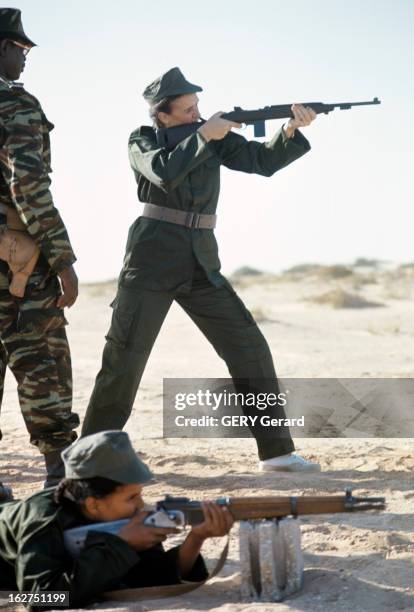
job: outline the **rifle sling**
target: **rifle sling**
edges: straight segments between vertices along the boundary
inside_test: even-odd
[[[227,559],[229,548],[230,539],[227,535],[227,541],[213,570],[205,580],[197,582],[185,582],[180,584],[138,588],[116,590],[103,593],[100,598],[104,600],[121,601],[134,601],[172,597],[185,594],[195,590],[207,583],[219,573],[223,567]]]

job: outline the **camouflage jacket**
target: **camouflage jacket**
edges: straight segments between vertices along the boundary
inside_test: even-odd
[[[222,140],[208,142],[197,132],[186,138],[170,152],[157,145],[155,129],[143,125],[132,133],[129,140],[129,157],[138,187],[138,197],[140,201],[191,212],[215,215],[220,191],[220,169],[222,165],[232,170],[269,177],[309,151],[311,145],[297,129],[293,138],[287,138],[281,127],[269,142],[248,141],[241,135],[231,132]],[[185,289],[191,285],[194,257],[205,271],[210,281],[218,287],[226,282],[220,271],[218,249],[213,230],[207,229],[190,229],[163,221],[139,217],[130,230],[120,284],[129,287],[142,286],[156,290]]]
[[[37,99],[22,88],[9,84],[6,80],[0,79],[0,203],[16,209],[29,234],[33,237],[51,268],[57,272],[70,265],[76,260],[66,229],[58,211],[54,206],[52,196],[49,189],[50,183],[50,146],[49,131],[54,127],[47,119]]]

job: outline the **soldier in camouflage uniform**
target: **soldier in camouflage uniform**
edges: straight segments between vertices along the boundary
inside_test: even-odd
[[[0,261],[0,398],[2,394],[6,364],[10,368],[17,381],[20,406],[31,441],[45,457],[47,475],[46,486],[54,484],[64,473],[60,452],[76,438],[75,428],[79,423],[78,416],[72,412],[72,382],[70,353],[65,330],[64,307],[73,305],[77,296],[77,279],[72,265],[76,260],[63,222],[49,192],[50,153],[49,131],[54,127],[47,119],[37,99],[16,82],[24,68],[27,53],[35,45],[24,33],[19,10],[1,8],[0,16],[0,241],[6,226],[7,211],[16,210],[27,233],[40,248],[40,256],[26,286],[24,297],[18,298],[10,292],[10,271],[5,261]]]

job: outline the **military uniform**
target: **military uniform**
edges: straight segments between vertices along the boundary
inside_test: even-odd
[[[103,355],[102,364],[87,411],[82,434],[89,434],[102,429],[122,428],[129,417],[141,377],[154,342],[172,302],[176,300],[192,319],[226,363],[233,380],[244,380],[244,391],[254,388],[258,392],[278,392],[277,380],[269,347],[252,316],[227,280],[221,275],[217,243],[212,229],[191,228],[151,218],[139,217],[130,229],[116,299],[112,302],[113,316]],[[307,140],[297,129],[293,138],[287,138],[281,128],[268,143],[249,141],[240,135],[231,132],[221,140],[207,142],[198,131],[187,137],[171,151],[159,147],[153,127],[143,126],[133,132],[129,140],[129,158],[138,186],[139,201],[190,213],[215,214],[220,190],[220,169],[222,165],[232,170],[270,176],[300,157],[311,148]],[[176,67],[147,88],[148,99],[157,102],[166,95],[199,91],[200,87],[181,81],[181,88],[173,90],[175,81],[185,78]],[[256,436],[260,460],[266,459],[291,452],[295,448],[288,432],[282,431],[271,437]],[[279,407],[277,417],[285,416]]]
[[[97,599],[102,592],[114,589],[176,584],[181,582],[177,546],[165,552],[161,544],[146,550],[138,552],[122,539],[110,533],[90,531],[79,557],[73,559],[65,549],[63,531],[90,523],[75,504],[62,505],[53,500],[55,489],[51,488],[34,495],[25,500],[0,504],[0,591],[18,590],[36,593],[44,591],[69,591],[69,607],[81,607]],[[125,432],[110,431],[83,438],[63,452],[67,477],[79,479],[105,475],[112,480],[125,484],[147,484],[152,478],[152,474],[136,455]],[[198,555],[190,572],[185,577],[186,581],[200,581],[206,579],[208,575],[202,556]]]
[[[40,248],[41,255],[27,285],[23,299],[9,293],[10,276],[6,262],[0,262],[0,338],[2,345],[0,352],[0,396],[2,392],[6,362],[17,380],[20,406],[31,441],[44,454],[50,453],[71,443],[77,437],[73,430],[79,423],[78,416],[71,412],[72,400],[72,385],[70,353],[66,335],[64,312],[55,305],[61,292],[57,274],[76,260],[64,225],[50,193],[50,146],[49,133],[53,126],[47,119],[38,100],[21,86],[0,77],[0,204],[4,210],[10,207],[16,210],[28,233]],[[34,44],[24,34],[20,19],[20,12],[13,9],[0,9],[0,36]]]
[[[81,513],[58,505],[53,501],[54,489],[47,489],[25,500],[0,504],[0,591],[18,590],[31,592],[52,591],[69,591],[69,607],[82,607],[97,599],[100,593],[113,589],[176,584],[181,581],[178,565],[178,546],[165,552],[161,545],[138,553],[126,542],[114,534],[99,532],[89,532],[86,544],[77,560],[71,558],[65,549],[62,531],[89,523]],[[200,554],[190,573],[184,579],[191,581],[204,580],[208,575],[203,559]]]

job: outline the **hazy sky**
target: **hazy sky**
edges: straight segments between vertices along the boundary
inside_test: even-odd
[[[121,266],[128,227],[141,212],[127,155],[128,134],[139,125],[149,123],[147,107],[140,94],[146,85],[161,73],[178,64],[188,79],[205,87],[199,99],[203,117],[238,106],[253,108],[265,105],[309,101],[335,102],[369,100],[378,95],[383,105],[330,113],[303,130],[313,146],[311,152],[270,179],[223,170],[217,234],[224,273],[229,273],[241,264],[276,271],[301,262],[344,262],[361,256],[402,261],[412,261],[414,129],[413,125],[414,5],[413,0],[309,0],[281,1],[210,0],[205,3],[184,0],[148,2],[137,0],[25,0],[11,4],[22,9],[25,31],[38,45],[30,54],[22,78],[28,90],[38,96],[49,119],[57,126],[52,133],[53,195],[67,226],[78,258],[77,268],[81,281],[115,278]],[[283,122],[268,122],[267,131],[269,137]],[[252,127],[242,133],[253,139]]]

